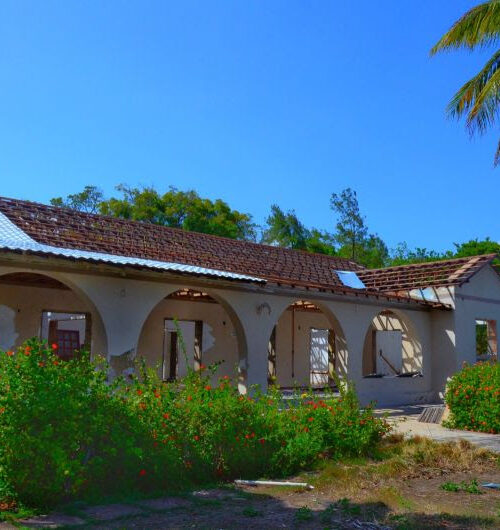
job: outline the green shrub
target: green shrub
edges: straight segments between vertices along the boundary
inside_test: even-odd
[[[500,363],[480,363],[470,366],[466,366],[452,377],[448,383],[445,397],[445,401],[450,411],[450,418],[445,423],[447,427],[492,433],[500,433]]]
[[[4,478],[5,488],[11,488],[22,502],[32,506],[46,507],[61,501],[92,493],[112,494],[116,492],[140,488],[138,470],[150,465],[152,441],[147,430],[129,408],[124,407],[115,386],[106,384],[106,373],[90,363],[87,354],[80,354],[76,359],[65,362],[60,360],[50,348],[36,340],[30,340],[16,352],[0,352],[0,473]],[[165,473],[169,474],[172,467],[171,462],[164,458]]]
[[[235,478],[280,477],[310,466],[321,458],[366,453],[388,429],[386,422],[374,417],[371,408],[361,410],[354,389],[343,389],[340,398],[316,399],[310,393],[286,406],[277,390],[262,395],[256,388],[251,397],[238,394],[236,384],[225,376],[214,386],[210,381],[216,368],[190,373],[181,381],[166,384],[159,380],[155,370],[139,367],[139,377],[118,378],[110,385],[106,380],[107,366],[101,362],[91,362],[85,353],[67,362],[60,360],[52,349],[33,339],[15,352],[0,352],[0,496],[11,496],[28,505],[46,507],[71,499],[157,491],[169,491],[190,486],[230,480]]]

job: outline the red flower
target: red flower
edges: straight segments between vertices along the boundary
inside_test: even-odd
[[[145,469],[141,469],[139,472],[139,476],[143,477],[143,475],[144,477],[147,473]]]
[[[54,360],[53,363],[54,366],[58,366],[59,364],[60,363],[56,360]]]
[[[44,367],[45,365],[45,363],[41,361],[38,363],[39,368],[40,367]]]
[[[259,442],[263,445],[264,445],[266,440],[264,438],[260,438],[262,439],[259,439]]]
[[[164,413],[163,416],[163,418],[168,419],[169,419],[169,415],[168,413]]]
[[[6,352],[7,356],[13,356],[14,354],[14,352],[10,350]]]
[[[211,386],[210,385],[206,385],[205,388],[205,390],[210,391],[211,390]]]
[[[137,390],[137,395],[141,396],[143,394],[142,390],[138,389],[140,390]]]
[[[52,349],[55,350],[59,349],[58,348],[58,344],[57,343],[53,343],[52,345]]]
[[[308,420],[310,422],[314,421],[314,418],[313,417],[309,417]]]
[[[195,441],[199,441],[199,439],[200,439],[198,435],[194,435],[194,439]]]
[[[189,395],[187,398],[188,401],[191,401],[192,400],[192,396]]]

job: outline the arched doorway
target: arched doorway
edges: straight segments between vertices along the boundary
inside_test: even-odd
[[[412,376],[421,374],[423,369],[421,344],[409,319],[399,311],[385,310],[377,314],[373,319],[366,333],[363,352],[363,377],[406,376]]]
[[[189,288],[181,288],[171,293],[158,303],[148,316],[142,328],[138,343],[137,353],[150,364],[157,367],[160,375],[165,380],[171,380],[186,376],[188,366],[197,370],[202,366],[217,364],[218,368],[214,377],[228,376],[244,378],[244,374],[240,372],[241,359],[246,358],[246,343],[243,329],[235,313],[227,302],[217,295],[207,291],[201,291]]]
[[[85,295],[53,275],[24,271],[7,273],[0,276],[0,348],[5,349],[16,348],[26,340],[35,337],[45,340],[50,344],[58,343],[58,353],[64,360],[74,356],[74,352],[83,349],[90,350],[91,354],[106,356],[107,350],[106,332],[100,315],[92,302]]]
[[[270,336],[268,350],[268,380],[270,384],[275,384],[283,389],[287,389],[299,387],[311,387],[317,389],[331,388],[335,386],[335,375],[342,377],[346,375],[347,359],[347,345],[343,331],[336,317],[327,309],[321,307],[317,304],[306,300],[298,300],[286,308],[279,318]]]

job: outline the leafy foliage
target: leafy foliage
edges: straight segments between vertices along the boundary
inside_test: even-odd
[[[465,115],[467,127],[472,135],[477,132],[483,133],[497,122],[500,97],[500,50],[497,50],[483,68],[472,78],[463,85],[452,98],[447,109],[450,116],[460,118]],[[456,22],[431,50],[431,55],[446,50],[463,48],[471,50],[481,47],[496,45],[500,35],[500,0],[489,0],[471,9]],[[495,166],[500,162],[500,141],[495,156]]]
[[[333,193],[330,201],[332,210],[338,215],[338,221],[336,225],[336,240],[342,246],[348,248],[351,259],[356,260],[358,253],[358,249],[368,234],[368,230],[365,224],[365,218],[361,215],[356,192],[350,188],[346,188],[339,194]]]
[[[447,386],[445,400],[450,410],[450,417],[446,424],[453,428],[493,433],[500,433],[500,363],[481,363],[471,366],[466,366],[452,377]]]
[[[75,194],[69,194],[65,200],[61,197],[52,198],[50,202],[53,206],[70,208],[72,209],[89,213],[99,213],[101,204],[104,200],[103,192],[95,186],[91,185],[86,185],[82,191]]]
[[[309,467],[322,456],[358,455],[368,452],[387,430],[385,422],[374,417],[371,408],[361,410],[353,388],[343,388],[341,398],[320,400],[306,394],[284,408],[279,392],[262,395],[256,389],[252,397],[240,395],[234,382],[225,376],[214,387],[212,381],[216,368],[191,373],[182,381],[166,384],[159,380],[156,370],[141,367],[140,376],[125,380],[120,378],[109,384],[106,380],[107,367],[101,361],[93,362],[84,353],[74,360],[61,361],[52,348],[34,338],[16,351],[0,352],[0,493],[7,502],[20,502],[39,507],[48,507],[70,499],[142,492],[178,490],[190,486],[228,480],[263,476],[278,477]]]
[[[201,197],[193,190],[181,191],[171,186],[166,193],[160,194],[155,188],[134,188],[124,185],[119,185],[116,189],[122,195],[106,199],[101,191],[96,186],[86,186],[82,192],[70,195],[65,199],[60,197],[51,199],[51,205],[66,207],[78,210],[145,222],[238,239],[247,239],[254,240],[256,236],[256,226],[253,222],[251,215],[239,212],[230,208],[227,203],[219,199],[213,201]]]
[[[277,204],[271,205],[271,213],[266,220],[267,226],[262,235],[262,242],[283,247],[308,251],[331,255],[335,255],[334,237],[326,231],[321,231],[317,229],[308,229],[301,223],[293,210],[285,213]]]

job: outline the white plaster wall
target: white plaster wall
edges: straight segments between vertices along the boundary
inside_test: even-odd
[[[318,313],[302,311],[295,311],[295,334],[294,377],[292,377],[292,312],[287,310],[282,315],[278,321],[276,329],[276,373],[277,381],[280,386],[293,386],[296,384],[307,387],[310,383],[310,328],[328,329],[331,327],[327,319],[322,313]]]
[[[451,310],[449,311],[434,311],[432,314],[431,324],[432,342],[432,354],[431,358],[432,374],[432,386],[436,392],[436,397],[442,396],[446,385],[446,379],[457,370],[457,356],[455,348],[455,312]]]
[[[238,356],[238,344],[234,327],[229,316],[220,304],[171,300],[166,299],[160,302],[153,310],[146,320],[139,339],[138,354],[144,357],[152,365],[157,365],[162,359],[164,332],[164,320],[174,318],[181,320],[203,320],[202,357],[202,363],[208,365],[217,362],[223,361],[217,372],[216,377],[227,375],[233,377],[237,374]]]
[[[93,309],[73,292],[68,290],[63,290],[0,284],[0,347],[3,349],[17,347],[28,338],[41,337],[41,331],[42,311],[47,310],[61,312],[69,312],[90,313],[92,317],[91,347],[93,354],[105,354],[106,350],[105,334],[99,324],[99,318]]]
[[[401,367],[403,372],[421,371],[422,367],[422,362],[420,342],[417,337],[413,337],[412,331],[407,328],[404,321],[395,314],[392,313],[384,315],[380,314],[376,316],[372,322],[371,327],[367,330],[365,339],[363,355],[363,374],[367,375],[376,371],[376,365],[377,361],[373,356],[373,335],[372,330],[381,331],[388,331],[397,330],[402,332],[401,337],[401,350],[395,354],[400,355],[401,361]]]
[[[354,382],[361,402],[365,404],[374,401],[380,406],[385,406],[429,402],[435,400],[435,392],[432,386],[432,368],[431,364],[432,348],[431,320],[434,312],[423,311],[418,308],[414,310],[389,308],[411,325],[414,334],[418,339],[422,353],[422,369],[423,377],[406,378],[388,377],[377,379],[364,378],[362,371],[363,352],[366,333],[370,327],[374,317],[388,307],[339,302],[335,301],[324,304],[337,318],[344,332],[348,347],[348,367],[349,379]]]
[[[490,266],[486,266],[473,276],[470,281],[456,289],[455,302],[456,357],[455,371],[462,367],[463,361],[472,364],[476,361],[475,319],[497,320],[497,334],[500,329],[500,279],[498,275]]]
[[[163,335],[163,317],[173,316],[160,309],[165,296],[185,286],[205,291],[222,303],[233,326],[239,354],[240,378],[240,390],[245,391],[253,384],[259,384],[264,390],[267,385],[267,349],[271,331],[287,307],[296,301],[306,299],[316,304],[326,314],[326,325],[318,323],[318,327],[340,327],[343,345],[341,349],[342,364],[349,372],[348,377],[356,383],[362,402],[376,400],[381,404],[401,404],[429,400],[434,394],[431,383],[431,320],[436,313],[422,310],[396,310],[411,322],[421,343],[422,349],[424,377],[411,379],[386,378],[379,380],[362,378],[363,347],[366,333],[374,316],[384,309],[391,308],[384,304],[366,305],[348,300],[343,301],[333,300],[310,293],[304,298],[298,290],[296,296],[282,295],[282,291],[252,292],[226,288],[216,288],[215,282],[203,289],[186,283],[182,285],[82,273],[56,273],[52,275],[76,291],[80,299],[90,300],[90,304],[71,307],[54,306],[48,309],[86,311],[91,307],[102,319],[107,339],[108,356],[120,356],[126,352],[135,352],[138,346],[146,355],[154,357],[160,352]],[[232,351],[229,338],[219,328],[221,314],[213,313],[215,334],[220,334],[221,348],[206,353],[216,359]],[[308,355],[297,354],[297,359],[305,364],[298,365],[299,373],[308,380]],[[144,322],[147,327],[144,343],[139,341]],[[233,365],[236,359],[234,355],[225,365],[224,369]],[[283,371],[284,365],[278,365],[278,370]],[[298,345],[297,352],[305,349]],[[151,324],[146,322],[152,314]],[[93,318],[94,324],[99,320]],[[10,268],[18,271],[23,269]]]

